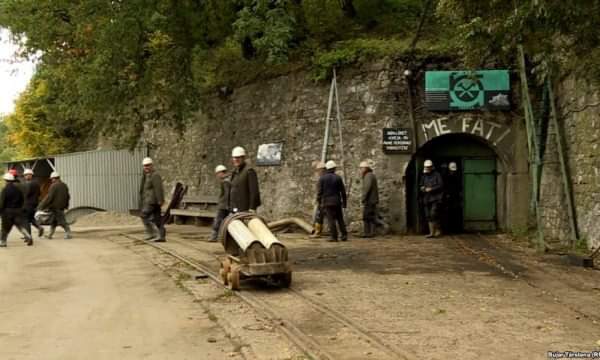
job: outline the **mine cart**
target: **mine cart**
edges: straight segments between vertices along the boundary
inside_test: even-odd
[[[267,226],[265,221],[254,213],[237,213],[231,215],[224,220],[219,232],[219,238],[225,249],[227,256],[220,259],[221,267],[220,274],[224,284],[233,290],[239,289],[240,279],[251,278],[266,278],[282,287],[289,287],[292,279],[292,272],[286,248],[273,234]]]

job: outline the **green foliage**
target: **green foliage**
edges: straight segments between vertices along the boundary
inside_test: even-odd
[[[102,134],[121,146],[134,147],[147,124],[165,124],[181,130],[202,104],[202,97],[220,87],[233,87],[301,67],[313,67],[316,79],[326,79],[332,68],[412,51],[411,56],[435,51],[458,54],[467,66],[514,65],[517,44],[523,44],[536,73],[542,78],[548,71],[574,71],[589,78],[600,79],[600,43],[597,25],[600,21],[600,3],[596,0],[581,0],[576,4],[558,0],[492,1],[464,0],[131,0],[126,1],[0,0],[0,26],[8,27],[23,44],[23,56],[40,55],[40,70],[29,93],[24,94],[18,115],[6,124],[11,137],[28,145],[18,150],[26,154],[49,153],[52,142],[44,142],[44,148],[34,148],[25,141],[28,130],[56,140],[62,149],[81,148],[92,137]],[[423,24],[415,54],[410,48],[417,29]],[[40,130],[32,119],[41,119]]]
[[[235,31],[235,37],[239,43],[250,42],[252,47],[255,48],[259,55],[263,57],[268,64],[279,64],[287,62],[289,50],[291,45],[295,30],[296,21],[288,9],[291,6],[290,1],[282,0],[253,0],[250,5],[244,7],[238,14],[238,18],[233,24]]]
[[[5,118],[7,141],[6,145],[10,147],[10,153],[13,157],[28,158],[49,154],[57,154],[73,149],[73,139],[82,134],[77,122],[69,123],[55,117],[52,104],[52,95],[47,81],[40,76],[36,76],[17,102],[15,112]]]
[[[600,2],[593,0],[583,0],[575,3],[555,0],[504,1],[496,0],[483,2],[475,0],[440,0],[437,9],[437,14],[452,31],[452,36],[467,63],[473,66],[480,66],[491,63],[515,64],[516,49],[519,44],[523,46],[535,73],[542,79],[551,71],[557,73],[571,71],[600,82],[600,60],[596,57],[590,56],[590,51],[597,53],[600,42],[600,34],[597,29],[600,22]]]
[[[328,51],[319,51],[315,54],[314,65],[314,79],[321,80],[328,78],[333,67],[342,67],[346,65],[362,62],[373,59],[381,58],[402,53],[408,48],[408,40],[388,39],[384,40],[374,39],[355,39],[336,43],[334,47]]]
[[[8,128],[5,123],[5,119],[0,118],[0,162],[7,162],[12,160],[16,158],[16,151],[8,141]]]

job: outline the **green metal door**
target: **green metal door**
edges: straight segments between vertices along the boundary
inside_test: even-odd
[[[466,158],[463,163],[464,199],[464,230],[488,231],[496,229],[496,163],[495,159],[470,159]]]

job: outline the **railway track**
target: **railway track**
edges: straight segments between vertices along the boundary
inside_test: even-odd
[[[521,281],[531,288],[544,292],[547,296],[583,318],[596,322],[600,322],[600,318],[597,315],[582,311],[576,307],[565,301],[549,287],[534,282],[508,266],[504,265],[502,260],[491,254],[485,249],[479,249],[475,248],[468,243],[474,239],[480,241],[484,238],[479,234],[450,236],[460,250],[474,257],[479,261],[497,269],[505,275],[514,280]],[[561,281],[565,283],[569,286],[572,286],[567,279],[562,278]],[[538,271],[543,269],[539,267]]]
[[[270,320],[279,331],[284,335],[308,358],[325,360],[346,359],[411,359],[415,356],[390,344],[385,343],[381,338],[335,309],[308,295],[293,285],[290,289],[280,289],[260,287],[250,287],[233,293],[239,298],[264,317]],[[145,241],[129,233],[123,233],[122,236],[132,240],[142,242],[174,258],[192,268],[207,275],[210,280],[224,287],[215,267],[207,264],[216,258],[214,254],[202,248],[177,239],[171,239],[166,243],[157,244]]]

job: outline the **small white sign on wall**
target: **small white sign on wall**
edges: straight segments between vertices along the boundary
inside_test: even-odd
[[[263,144],[259,145],[257,153],[257,160],[256,164],[260,166],[277,166],[281,165],[283,143],[272,143],[268,144]]]

